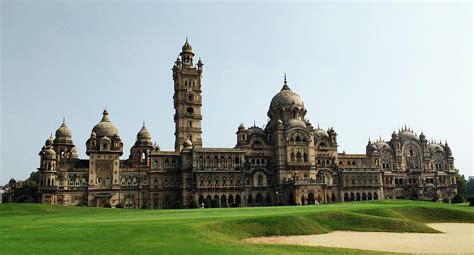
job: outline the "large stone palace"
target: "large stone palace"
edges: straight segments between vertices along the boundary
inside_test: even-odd
[[[218,199],[221,207],[234,206],[284,205],[297,205],[397,198],[413,199],[427,199],[452,198],[456,193],[455,169],[451,150],[447,143],[429,141],[423,133],[417,135],[409,128],[403,128],[386,140],[368,141],[365,154],[350,154],[338,151],[337,133],[332,127],[326,130],[313,126],[305,117],[307,111],[300,96],[291,90],[285,77],[281,90],[273,97],[267,114],[269,118],[265,128],[239,126],[236,132],[236,146],[232,148],[202,148],[201,128],[202,84],[203,63],[200,59],[194,65],[194,54],[187,38],[182,50],[172,68],[174,92],[175,151],[163,151],[152,141],[152,137],[144,124],[138,133],[128,159],[121,159],[123,152],[123,144],[117,128],[112,122],[108,111],[104,109],[101,121],[94,126],[86,143],[87,159],[79,159],[70,130],[64,121],[53,136],[48,139],[39,154],[41,158],[39,194],[41,202],[47,204],[74,205],[84,203],[90,206],[102,207],[106,205],[139,208],[171,208],[177,201],[186,207],[194,200],[200,204],[207,199]]]

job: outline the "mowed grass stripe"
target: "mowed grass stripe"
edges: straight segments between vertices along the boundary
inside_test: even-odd
[[[51,206],[32,204],[8,204],[0,205],[0,254],[230,254],[367,254],[367,251],[318,247],[308,247],[281,245],[262,245],[242,243],[241,238],[261,236],[315,234],[325,233],[337,230],[407,232],[418,232],[433,233],[437,231],[422,224],[429,222],[474,222],[474,212],[473,207],[425,202],[398,200],[385,200],[313,206],[238,208],[179,210],[136,210]],[[371,252],[371,254],[385,254],[378,252]]]

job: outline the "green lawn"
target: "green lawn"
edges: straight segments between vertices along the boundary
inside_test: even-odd
[[[328,254],[379,254],[381,253],[344,249],[279,245],[257,245],[238,242],[241,238],[261,236],[308,234],[324,233],[336,230],[411,232],[438,232],[423,224],[430,222],[474,222],[474,208],[466,205],[454,205],[402,200],[379,201],[343,203],[315,206],[272,207],[214,209],[170,210],[142,210],[52,206],[33,204],[8,204],[0,205],[0,254]]]

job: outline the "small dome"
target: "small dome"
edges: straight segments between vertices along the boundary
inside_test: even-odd
[[[386,150],[384,149],[390,150],[391,148],[389,144],[383,141],[379,141],[375,143],[376,148],[379,150]]]
[[[59,143],[72,143],[72,135],[70,130],[66,124],[65,121],[65,119],[63,119],[63,122],[61,126],[56,130],[55,137],[55,141]]]
[[[103,112],[103,117],[101,121],[96,125],[94,127],[92,131],[99,138],[106,136],[110,138],[114,137],[115,136],[119,136],[118,131],[118,130],[110,120],[108,116],[109,114],[106,109]]]
[[[45,142],[45,146],[49,146],[49,147],[53,145],[53,138],[50,136]]]
[[[376,151],[377,151],[377,149],[376,145],[371,142],[370,143],[370,139],[366,147],[366,150],[367,154],[372,153]]]
[[[447,157],[452,157],[452,151],[449,146],[447,142],[446,142],[444,146],[443,146]]]
[[[135,145],[152,145],[152,139],[151,135],[145,126],[145,123],[143,123],[143,125],[141,129],[137,134],[136,141]]]
[[[314,135],[317,137],[329,137],[329,134],[324,130],[319,128],[315,130]]]
[[[260,135],[265,136],[265,131],[260,128],[256,126],[252,126],[254,127],[250,127],[247,131],[249,137],[253,135]]]
[[[428,145],[428,150],[429,148],[430,153],[434,153],[435,152],[440,151],[444,153],[445,151],[443,147],[440,144],[432,143]]]
[[[287,128],[300,127],[306,128],[306,124],[302,121],[298,119],[291,119],[287,124]]]
[[[51,147],[44,149],[44,154],[43,154],[45,159],[49,159],[52,160],[56,159],[56,153]]]
[[[280,124],[278,125],[283,124],[282,120],[280,119],[278,119],[277,124]]]
[[[188,41],[188,38],[186,38],[186,40],[182,48],[182,52],[187,52],[192,53],[192,48]]]
[[[245,131],[245,125],[244,127],[243,123],[241,123],[238,128],[238,131]]]

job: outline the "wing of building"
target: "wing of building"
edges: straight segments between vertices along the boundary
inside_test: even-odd
[[[419,136],[407,127],[393,133],[388,140],[368,141],[365,154],[350,154],[338,152],[337,133],[332,127],[326,130],[314,127],[305,117],[307,110],[300,96],[290,89],[285,76],[282,89],[272,98],[268,112],[269,119],[264,129],[256,126],[249,127],[239,126],[236,133],[237,142],[235,148],[202,148],[201,128],[202,82],[203,64],[201,60],[194,64],[194,53],[187,39],[173,67],[174,93],[175,151],[161,151],[158,145],[153,144],[151,135],[144,124],[138,133],[128,159],[122,159],[123,145],[118,129],[111,120],[108,111],[104,110],[102,118],[92,129],[90,137],[86,142],[88,159],[78,159],[71,131],[64,120],[53,137],[48,138],[39,154],[41,158],[39,191],[41,203],[69,205],[84,204],[98,207],[121,204],[125,207],[170,208],[178,203],[188,207],[193,200],[200,204],[207,199],[218,199],[221,206],[296,205],[396,198],[421,198],[425,199],[452,198],[456,193],[456,183],[452,152],[447,143],[442,144],[428,141],[422,132]]]

